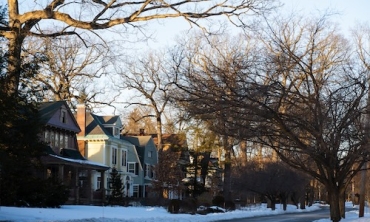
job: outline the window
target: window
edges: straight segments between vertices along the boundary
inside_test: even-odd
[[[127,151],[126,150],[122,150],[121,153],[121,166],[125,167],[127,164]]]
[[[59,147],[59,132],[55,132],[55,147]]]
[[[101,177],[97,177],[97,184],[96,185],[97,189],[100,189],[101,187]]]
[[[145,172],[146,177],[151,178],[152,174],[151,173],[151,165],[147,165],[147,163],[145,169],[146,167]]]
[[[65,148],[69,148],[69,138],[68,140],[69,135],[67,135],[69,134],[65,135],[64,140],[64,146]]]
[[[62,148],[66,148],[65,144],[64,143],[64,134],[62,133],[60,133],[59,142],[60,140],[59,144],[60,142],[60,147]]]
[[[117,162],[117,148],[112,148],[112,162],[111,163],[115,165]]]
[[[126,170],[130,173],[135,174],[135,165],[137,165],[133,162],[130,163],[129,161],[128,166],[128,170]]]
[[[67,115],[66,110],[62,110],[61,109],[60,120],[62,123],[66,123],[67,121],[66,120],[66,115],[67,117],[66,113]]]
[[[56,147],[54,146],[55,144],[54,132],[52,130],[50,133],[50,146],[52,147]]]
[[[139,197],[139,186],[137,185],[133,185],[133,196],[135,197]]]
[[[120,133],[120,132],[119,128],[115,127],[114,128],[114,136],[118,136]]]
[[[44,133],[44,140],[48,145],[50,141],[49,135],[50,137],[49,132],[47,129]]]
[[[151,158],[152,156],[152,151],[148,151],[148,157]]]

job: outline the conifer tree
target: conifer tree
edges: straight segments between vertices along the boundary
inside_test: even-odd
[[[111,194],[108,200],[109,204],[112,205],[119,205],[123,203],[123,193],[124,185],[121,179],[121,177],[119,173],[116,168],[112,168],[112,170],[110,173],[110,182]]]

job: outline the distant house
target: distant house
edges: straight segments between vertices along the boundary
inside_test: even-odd
[[[169,156],[173,159],[169,160],[165,160],[167,166],[160,166],[162,167],[181,166],[184,170],[190,162],[190,156],[189,152],[186,138],[185,134],[162,134],[162,151],[158,152],[168,157]],[[175,185],[168,186],[169,181],[173,182],[177,180],[181,181],[182,179],[186,179],[186,171],[179,173],[182,175],[178,175],[176,171],[176,175],[169,175],[166,182],[165,180],[163,186],[163,197],[170,199],[181,199],[186,196],[183,187],[186,185],[180,183]],[[146,134],[143,128],[139,130],[141,131],[137,134],[129,134],[126,136],[136,137],[150,136],[152,138],[154,143],[158,150],[158,134]]]
[[[137,142],[133,138],[132,143],[126,138],[121,138],[120,132],[123,126],[119,116],[104,116],[96,115],[87,111],[85,105],[77,105],[77,111],[76,118],[81,130],[77,137],[80,153],[89,160],[116,168],[120,175],[124,184],[124,195],[128,197],[146,197],[146,192],[145,188],[147,184],[149,175],[151,162],[144,157],[146,149],[149,153],[150,146],[142,144],[142,140]],[[109,171],[104,174],[106,175],[96,174],[93,175],[93,189],[100,190],[106,186],[108,196],[110,192],[109,185]],[[151,154],[146,153],[156,159],[157,154],[152,150]]]
[[[45,166],[45,171],[46,177],[56,177],[70,188],[70,192],[69,203],[73,203],[77,204],[84,203],[97,203],[104,201],[105,196],[94,197],[92,190],[91,183],[92,175],[98,174],[102,174],[110,168],[103,164],[87,160],[79,152],[77,144],[76,134],[81,131],[70,109],[65,101],[59,101],[55,102],[46,102],[38,104],[39,114],[43,125],[43,131],[41,136],[41,140],[48,144],[48,155],[43,157],[42,160]]]
[[[144,169],[141,176],[141,173],[138,177],[134,178],[134,183],[140,185],[135,189],[139,189],[139,194],[143,197],[148,197],[150,188],[152,185],[152,181],[155,177],[154,173],[153,168],[158,162],[158,153],[155,145],[153,140],[151,136],[122,136],[121,138],[135,145],[135,147],[139,156],[140,162]]]

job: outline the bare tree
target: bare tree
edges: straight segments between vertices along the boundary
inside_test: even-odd
[[[184,94],[183,103],[187,105],[189,111],[204,118],[216,117],[220,110],[227,110],[226,118],[222,118],[226,127],[213,128],[218,132],[244,140],[257,142],[274,150],[281,159],[292,167],[303,171],[322,183],[328,192],[332,221],[339,221],[344,215],[344,193],[353,176],[360,170],[369,157],[367,125],[364,121],[367,113],[367,81],[368,71],[354,52],[355,46],[351,45],[349,40],[340,35],[325,16],[316,20],[277,19],[255,38],[251,39],[252,34],[246,37],[246,43],[238,50],[234,52],[235,39],[226,46],[208,41],[216,54],[199,53],[189,57],[180,71],[183,82],[180,86]],[[227,47],[233,56],[226,57],[220,52]],[[244,47],[251,43],[254,42],[253,47]]]
[[[281,162],[266,162],[261,165],[260,163],[254,161],[250,161],[244,166],[240,166],[234,169],[232,177],[233,181],[233,188],[238,190],[240,192],[246,192],[251,191],[265,197],[269,200],[269,207],[273,210],[275,210],[276,199],[279,198],[283,204],[284,211],[286,210],[288,198],[297,193],[305,193],[305,189],[309,181],[307,177],[301,173],[289,167],[285,164]],[[299,197],[304,199],[304,194]]]
[[[227,16],[232,22],[241,24],[243,20],[243,16],[261,13],[274,7],[273,0],[250,0],[238,2],[232,1],[195,1],[191,0],[179,1],[154,1],[150,0],[142,1],[101,0],[83,1],[46,0],[41,2],[29,1],[20,3],[18,0],[8,0],[8,21],[0,23],[0,36],[5,37],[8,41],[8,70],[5,89],[9,94],[17,93],[20,78],[21,68],[21,60],[22,46],[24,41],[28,36],[49,37],[55,37],[63,35],[68,35],[81,34],[83,30],[98,30],[107,29],[121,25],[122,29],[121,33],[126,33],[129,27],[139,28],[146,22],[151,20],[180,17],[184,18],[190,23],[197,26],[200,19],[223,15]],[[55,23],[59,28],[53,30],[47,29],[51,22]]]
[[[44,95],[44,99],[59,100],[66,100],[72,109],[75,109],[76,103],[81,102],[98,105],[111,105],[116,95],[111,92],[109,98],[99,99],[98,96],[104,94],[107,85],[98,82],[107,74],[107,68],[110,64],[111,57],[107,48],[102,45],[94,44],[86,48],[80,40],[73,36],[63,36],[57,38],[33,39],[33,41],[27,41],[28,48],[27,53],[31,55],[38,54],[43,58],[39,64],[40,68],[37,74],[31,78],[25,78],[21,80],[23,84],[27,84],[27,86],[35,91],[42,91]]]
[[[233,90],[233,86],[237,84],[239,80],[238,72],[241,68],[239,62],[243,61],[245,54],[243,50],[246,46],[248,50],[253,48],[247,46],[241,37],[221,36],[212,36],[205,39],[202,33],[196,33],[187,39],[183,40],[173,57],[174,67],[178,68],[174,71],[178,74],[176,83],[180,90],[172,92],[171,96],[176,100],[179,105],[184,107],[194,118],[198,118],[208,123],[209,129],[220,135],[222,147],[223,147],[225,160],[223,165],[224,169],[224,175],[223,194],[226,200],[230,200],[231,196],[231,157],[234,145],[239,142],[234,135],[241,133],[244,128],[238,127],[234,127],[231,123],[238,121],[241,125],[244,121],[231,115],[235,113],[242,112],[246,108],[234,106],[227,102],[236,96]]]
[[[167,69],[166,62],[162,54],[153,52],[142,58],[137,58],[133,61],[127,61],[125,68],[117,72],[121,78],[121,79],[118,83],[117,87],[122,90],[131,89],[135,91],[135,95],[127,101],[127,107],[132,106],[138,106],[146,108],[149,110],[149,114],[140,117],[141,119],[150,118],[155,118],[158,143],[158,149],[162,150],[162,128],[163,122],[162,118],[169,104],[170,99],[169,92],[173,86],[173,78],[171,75],[171,68]]]

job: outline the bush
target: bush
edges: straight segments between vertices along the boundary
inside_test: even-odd
[[[179,213],[180,207],[180,203],[181,201],[177,199],[172,199],[169,204],[168,207],[168,212],[173,213],[171,214],[175,214]]]
[[[232,201],[225,201],[225,205],[224,203],[225,207],[225,209],[228,211],[234,211],[236,208],[236,206],[234,202]]]
[[[217,196],[215,196],[212,201],[212,204],[219,207],[224,207],[225,201],[224,197],[219,195]]]
[[[187,198],[180,202],[180,212],[182,213],[186,213],[195,214],[197,210],[197,200],[194,198]]]
[[[198,203],[202,206],[208,207],[212,205],[212,199],[213,195],[209,192],[205,192],[203,193],[199,196],[197,197]]]
[[[16,206],[37,207],[53,207],[51,208],[59,207],[65,203],[68,199],[69,191],[67,187],[59,183],[56,179],[50,178],[43,180],[38,179],[40,178],[32,178],[24,186],[18,194],[20,198],[19,198],[15,204]]]

